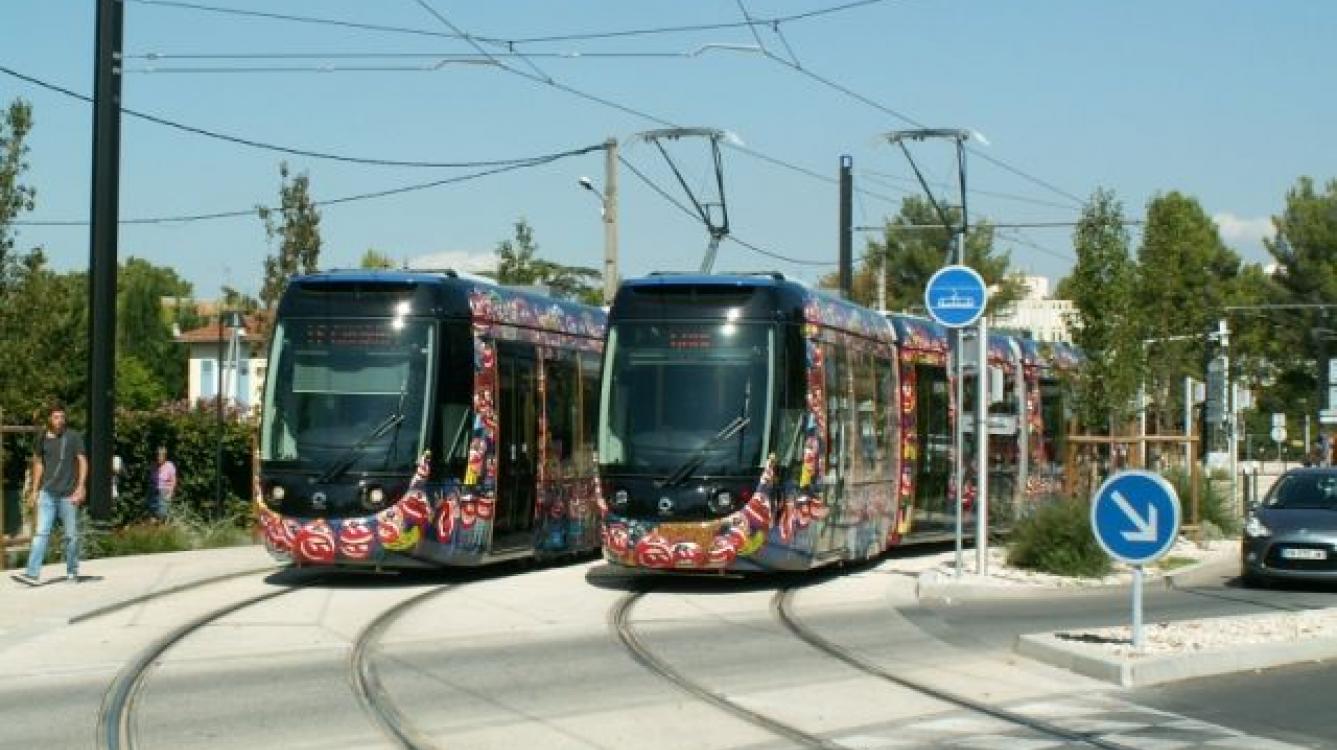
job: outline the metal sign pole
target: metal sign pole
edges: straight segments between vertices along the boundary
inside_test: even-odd
[[[989,398],[988,379],[988,346],[987,323],[985,316],[981,315],[978,321],[977,384],[975,410],[976,465],[977,481],[976,516],[976,570],[978,575],[988,575],[988,445],[989,439],[987,410]]]
[[[964,405],[964,371],[963,367],[965,338],[964,329],[955,327],[955,354],[952,365],[955,376],[954,380],[956,420],[953,426],[954,434],[953,463],[956,513],[955,528],[955,576],[960,577],[963,572],[963,540],[964,486],[964,438],[963,433],[964,417],[963,413]]]
[[[1143,647],[1142,623],[1143,619],[1142,597],[1143,583],[1143,568],[1140,564],[1133,566],[1132,597],[1132,644],[1135,651],[1141,651]]]

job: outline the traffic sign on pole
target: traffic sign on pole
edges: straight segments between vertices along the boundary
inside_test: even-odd
[[[935,272],[926,286],[924,296],[926,306],[931,317],[940,324],[952,328],[961,328],[973,325],[984,312],[988,295],[987,288],[982,278],[975,270],[963,265],[948,265]]]
[[[1139,650],[1142,645],[1142,566],[1163,556],[1173,544],[1181,522],[1181,507],[1173,486],[1158,474],[1142,470],[1128,470],[1113,475],[1102,484],[1091,499],[1091,525],[1097,541],[1110,556],[1133,566],[1132,615],[1132,645]]]

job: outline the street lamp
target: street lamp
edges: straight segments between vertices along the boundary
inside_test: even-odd
[[[606,305],[611,305],[617,289],[619,280],[618,269],[618,242],[617,179],[618,143],[616,139],[610,138],[604,143],[605,159],[605,173],[604,190],[600,191],[588,176],[581,176],[577,183],[596,197],[599,201],[604,230],[603,300]]]

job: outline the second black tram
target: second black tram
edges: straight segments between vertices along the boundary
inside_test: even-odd
[[[603,373],[598,442],[604,517],[601,531],[605,559],[622,566],[656,569],[762,571],[807,569],[839,560],[866,559],[902,542],[949,538],[955,517],[951,454],[956,411],[945,328],[908,315],[884,317],[778,276],[659,276],[624,282],[611,310]],[[1043,411],[1030,397],[1039,393],[1039,361],[1026,370],[1019,345],[1010,337],[996,337],[990,352],[1008,391],[990,422],[991,501],[1008,509],[1004,521],[1039,485],[1026,477],[1052,474],[1042,451],[1027,446],[1043,436]],[[969,529],[974,508],[973,476],[967,476],[964,494]]]
[[[256,507],[269,551],[298,565],[395,566],[469,565],[519,556],[564,554],[597,548],[597,485],[593,457],[594,418],[605,323],[604,311],[508,289],[448,272],[327,272],[293,279],[280,302],[274,326],[260,427],[260,452],[255,483]]]

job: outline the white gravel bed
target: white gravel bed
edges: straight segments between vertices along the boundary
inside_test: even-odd
[[[1054,634],[1058,639],[1071,643],[1080,643],[1104,655],[1134,658],[1141,658],[1213,651],[1225,651],[1241,647],[1269,644],[1290,643],[1319,638],[1337,637],[1337,608],[1213,618],[1176,622],[1144,623],[1143,632],[1144,647],[1139,653],[1131,645],[1131,625],[1089,629],[1078,632],[1061,632]]]
[[[982,577],[976,574],[976,551],[972,548],[963,551],[963,582],[974,585],[1013,586],[1048,588],[1070,588],[1121,585],[1130,584],[1132,577],[1132,568],[1116,562],[1111,573],[1102,577],[1078,578],[1034,571],[1009,566],[1006,561],[1006,548],[992,545],[989,550],[988,576]],[[1224,540],[1199,544],[1181,536],[1162,561],[1177,557],[1179,561],[1190,560],[1192,564],[1214,557],[1238,554],[1239,540]],[[939,580],[944,582],[955,578],[955,552],[943,553],[931,570]],[[1144,581],[1161,577],[1166,573],[1181,570],[1183,566],[1168,569],[1157,565],[1144,567]]]

